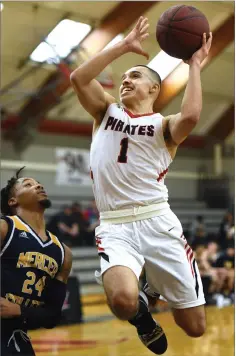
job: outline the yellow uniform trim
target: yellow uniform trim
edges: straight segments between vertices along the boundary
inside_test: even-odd
[[[50,232],[49,231],[52,240],[54,244],[55,243],[58,247],[62,248],[62,246],[57,237]]]
[[[57,237],[50,232],[49,232],[52,242],[58,246],[61,250],[62,254],[62,260],[61,264],[63,265],[64,259],[64,248],[62,243],[61,243]]]
[[[13,219],[14,225],[15,223],[15,228],[17,228],[19,230],[27,232],[31,232],[30,231],[16,216],[8,216],[12,221]]]

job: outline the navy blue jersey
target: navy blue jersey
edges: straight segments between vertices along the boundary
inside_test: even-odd
[[[57,273],[59,272],[64,260],[64,250],[63,246],[56,236],[47,231],[48,240],[44,242],[36,233],[33,229],[18,216],[7,216],[2,218],[8,223],[8,232],[1,251],[1,296],[15,303],[24,305],[29,307],[44,304],[43,292],[47,279],[56,277]]]

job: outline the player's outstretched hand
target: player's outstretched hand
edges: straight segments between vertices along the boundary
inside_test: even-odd
[[[142,55],[149,59],[149,57],[148,53],[143,50],[141,43],[149,36],[148,29],[149,28],[148,19],[141,16],[133,30],[128,34],[124,40],[128,48],[129,52],[131,52]]]
[[[3,318],[11,318],[16,317],[21,315],[21,310],[19,305],[11,302],[6,299],[1,297],[0,300],[0,317]]]
[[[212,33],[210,32],[208,40],[206,40],[206,33],[203,34],[203,39],[202,46],[199,50],[195,52],[191,58],[191,59],[185,61],[185,63],[189,64],[190,65],[195,62],[199,63],[199,66],[208,55],[211,47],[212,41]]]

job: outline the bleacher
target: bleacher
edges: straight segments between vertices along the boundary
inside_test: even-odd
[[[181,200],[175,200],[169,201],[172,211],[176,214],[179,219],[180,220],[184,230],[188,230],[190,223],[195,219],[197,215],[202,215],[204,219],[204,223],[206,227],[208,233],[218,233],[220,223],[226,211],[225,209],[209,209],[205,202],[192,200],[183,199]]]
[[[185,199],[175,199],[169,201],[172,211],[177,215],[181,222],[184,230],[187,230],[192,220],[198,215],[202,215],[208,231],[210,233],[217,233],[219,226],[220,222],[222,218],[225,213],[225,209],[211,209],[207,208],[206,203],[200,201]],[[57,213],[61,210],[63,206],[67,205],[71,205],[73,202],[78,201],[82,207],[86,207],[93,198],[83,198],[83,200],[77,199],[68,198],[62,197],[50,197],[52,203],[52,207],[46,211],[46,216],[45,214],[47,220],[53,215]]]
[[[204,202],[195,201],[195,200],[182,199],[180,200],[170,200],[170,204],[173,211],[181,221],[184,230],[188,230],[190,224],[197,215],[202,215],[204,218],[204,222],[206,226],[208,233],[218,233],[220,223],[225,213],[225,209],[209,209]],[[81,294],[84,295],[103,293],[103,288],[95,282],[94,271],[99,268],[99,260],[96,247],[79,247],[72,249],[73,257],[73,264],[72,275],[78,277],[81,287]],[[61,210],[62,206],[69,205],[77,199],[68,199],[57,197],[51,197],[52,203],[52,208],[47,211],[47,218]],[[84,208],[89,202],[91,198],[81,200],[78,200]]]

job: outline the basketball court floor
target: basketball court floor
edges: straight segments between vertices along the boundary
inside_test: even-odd
[[[83,309],[86,319],[93,318],[98,320],[87,322],[82,324],[60,327],[50,330],[43,330],[33,331],[30,335],[37,355],[47,356],[51,355],[68,356],[74,356],[78,355],[83,356],[151,356],[153,354],[145,348],[139,340],[136,334],[135,328],[125,322],[113,318],[107,306],[103,304],[102,305],[88,306]],[[154,315],[164,328],[166,332],[169,342],[169,346],[165,356],[234,356],[234,308],[231,306],[220,309],[213,307],[206,308],[208,329],[205,335],[198,339],[193,339],[186,336],[182,330],[175,325],[172,316],[170,312],[159,313]]]

